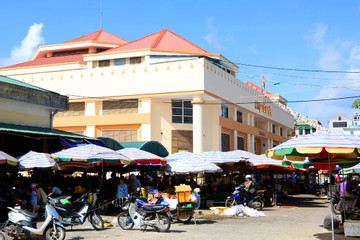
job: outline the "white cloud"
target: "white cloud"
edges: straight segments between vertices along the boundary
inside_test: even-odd
[[[329,39],[328,34],[328,26],[321,23],[317,23],[311,36],[305,39],[310,40],[314,48],[318,53],[317,65],[323,70],[340,70],[357,71],[360,67],[360,42],[344,39],[337,38]],[[321,77],[325,77],[331,79],[327,81],[315,80],[317,84],[326,85],[339,86],[336,88],[319,88],[318,93],[314,88],[313,90],[314,94],[313,99],[334,98],[360,95],[357,93],[360,86],[360,80],[355,79],[359,76],[355,74],[338,74],[331,73],[327,74],[321,74]],[[348,99],[348,100],[313,102],[309,104],[297,104],[299,110],[310,118],[317,118],[326,126],[329,119],[337,114],[341,113],[351,118],[353,111],[351,105],[354,99]]]
[[[213,21],[214,23],[214,18],[212,17],[207,17],[206,20],[208,31],[207,35],[205,36],[204,37],[204,38],[209,44],[210,45],[219,50],[222,50],[223,48],[221,44],[220,43],[219,35],[218,33],[218,29],[214,26]]]
[[[14,64],[30,60],[36,50],[39,46],[39,45],[44,43],[44,39],[42,35],[43,24],[34,23],[29,29],[27,34],[26,36],[22,41],[20,46],[15,46],[11,51],[10,57],[8,58],[0,59],[0,66],[5,66]]]

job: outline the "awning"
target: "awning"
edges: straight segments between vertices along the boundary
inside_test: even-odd
[[[81,139],[96,140],[96,138],[92,138],[85,136],[69,132],[49,128],[35,127],[18,125],[10,124],[0,123],[0,132],[17,133],[28,134],[41,135],[59,137],[64,137],[76,139]]]

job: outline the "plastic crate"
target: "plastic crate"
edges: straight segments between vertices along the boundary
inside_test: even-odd
[[[194,209],[192,208],[178,208],[177,211],[177,216],[180,217],[192,216],[194,213]]]
[[[178,202],[179,203],[184,203],[189,202],[191,194],[191,187],[188,185],[182,185],[180,186],[175,186],[175,191],[177,196]]]

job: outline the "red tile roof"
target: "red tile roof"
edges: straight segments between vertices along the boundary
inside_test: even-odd
[[[13,68],[27,67],[36,66],[47,65],[65,63],[78,62],[82,62],[83,60],[83,54],[78,54],[76,55],[61,56],[55,57],[44,57],[29,61],[13,65],[0,68],[2,70]]]
[[[97,41],[104,42],[115,43],[124,44],[129,42],[125,40],[110,33],[103,30],[99,30],[88,34],[74,39],[69,41],[64,42],[67,43],[72,43],[86,41]]]
[[[118,47],[107,50],[106,53],[111,52],[116,52],[134,50],[151,48],[152,49],[166,50],[173,51],[185,52],[200,53],[200,54],[205,53],[210,53],[194,44],[171,31],[167,29],[165,29],[158,32],[149,35],[139,39],[133,41]]]

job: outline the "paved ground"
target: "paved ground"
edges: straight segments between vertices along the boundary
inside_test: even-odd
[[[193,223],[188,225],[177,223],[172,225],[169,233],[159,233],[150,228],[144,232],[136,227],[130,231],[125,231],[119,228],[118,226],[101,231],[94,231],[87,222],[84,226],[75,227],[72,231],[67,232],[67,239],[75,240],[86,239],[145,239],[149,240],[170,239],[180,239],[189,240],[194,239],[198,240],[227,239],[260,239],[264,240],[281,239],[319,239],[323,240],[327,239],[331,239],[331,233],[325,229],[321,227],[324,218],[330,211],[328,204],[325,200],[309,195],[295,195],[293,200],[285,205],[290,206],[295,206],[297,207],[283,208],[271,207],[265,208],[263,212],[268,216],[260,218],[245,218],[205,215],[199,216],[199,221],[196,227]],[[336,235],[335,239],[353,239],[351,238],[346,238],[342,235]],[[114,216],[106,216],[106,220],[112,220]]]

